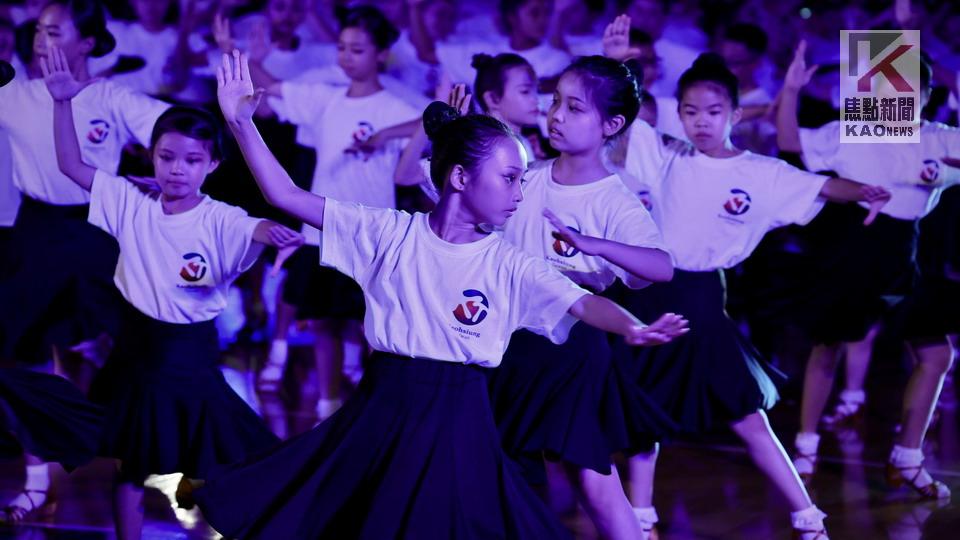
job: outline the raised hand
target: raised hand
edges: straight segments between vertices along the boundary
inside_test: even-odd
[[[470,111],[470,104],[472,95],[467,92],[465,84],[457,84],[453,86],[447,99],[447,104],[456,109],[461,116],[468,114]]]
[[[891,193],[883,187],[872,185],[863,185],[860,189],[864,201],[869,204],[869,212],[863,223],[866,227],[873,223],[880,211],[891,199]]]
[[[607,25],[602,38],[602,47],[603,55],[622,62],[628,59],[630,46],[629,41],[629,33],[631,20],[629,16],[625,15],[618,15],[611,23]]]
[[[217,93],[219,105],[227,122],[232,123],[251,120],[259,104],[264,92],[263,88],[255,90],[250,77],[248,59],[235,48],[231,55],[223,54],[222,63],[217,69],[218,88]]]
[[[639,346],[648,346],[665,344],[682,335],[689,331],[688,325],[688,321],[681,316],[671,313],[667,313],[662,316],[656,321],[648,326],[643,327],[639,326],[634,327],[630,334],[625,337],[625,342],[630,345]]]
[[[69,101],[85,88],[99,79],[92,79],[82,82],[77,81],[70,70],[65,53],[59,48],[51,46],[48,50],[48,55],[39,57],[41,70],[47,89],[55,101]]]
[[[268,229],[267,234],[271,242],[278,250],[276,258],[271,271],[271,276],[276,277],[279,273],[283,264],[298,248],[304,244],[305,240],[303,235],[282,225],[276,224]]]
[[[212,27],[212,33],[215,41],[222,52],[229,54],[236,47],[231,33],[229,18],[222,13],[218,11],[214,16]]]
[[[789,90],[798,91],[810,81],[812,76],[819,67],[819,65],[814,65],[807,68],[805,57],[806,49],[807,45],[805,40],[801,40],[797,48],[793,59],[786,73],[784,81],[784,87]]]
[[[248,52],[251,61],[262,62],[270,53],[274,48],[269,36],[269,26],[266,20],[262,20],[255,23],[250,32],[248,42]]]
[[[599,247],[599,239],[591,236],[585,235],[567,227],[553,212],[546,208],[543,212],[544,217],[548,220],[555,229],[553,233],[553,237],[562,241],[577,249],[586,255],[596,255]]]

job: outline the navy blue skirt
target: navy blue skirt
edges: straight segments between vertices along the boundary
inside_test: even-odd
[[[612,365],[611,350],[606,333],[584,323],[576,323],[565,343],[557,345],[542,336],[523,330],[514,333],[500,367],[490,371],[489,382],[493,413],[507,454],[521,464],[526,478],[534,484],[547,481],[542,456],[610,475],[611,455],[616,452],[634,453],[651,448],[653,443],[675,429],[673,423],[643,391],[637,390],[625,400],[620,388],[620,379]]]
[[[0,267],[0,315],[0,357],[32,364],[45,363],[50,357],[50,346],[67,347],[98,336],[102,331],[112,334],[116,331],[121,302],[113,282],[113,274],[117,264],[118,248],[114,238],[87,222],[88,205],[54,206],[24,196],[17,218],[10,234],[7,258]]]
[[[103,410],[86,399],[76,387],[64,378],[55,375],[14,368],[0,368],[0,457],[17,457],[23,450],[46,461],[60,463],[67,471],[80,466],[96,456],[103,423]]]
[[[261,455],[219,471],[194,493],[207,521],[227,538],[300,539],[447,539],[566,538],[570,536],[538,498],[502,450],[487,398],[485,374],[475,366],[376,353],[355,394],[332,416],[317,427]]]
[[[916,278],[915,256],[917,241],[917,221],[895,219],[881,213],[874,223],[866,227],[862,223],[868,211],[855,204],[828,204],[817,218],[807,228],[814,238],[812,250],[813,268],[793,311],[795,320],[807,333],[814,343],[831,344],[863,340],[872,325],[880,321],[889,310],[891,297],[901,296],[911,289]]]
[[[158,321],[146,316],[128,305],[114,349],[104,368],[99,372],[91,390],[92,399],[104,406],[106,412],[102,450],[103,455],[120,459],[123,473],[128,480],[140,481],[150,474],[165,474],[181,472],[191,478],[203,478],[215,467],[237,461],[253,453],[271,447],[279,442],[253,410],[227,385],[218,367],[219,348],[216,328],[213,320],[195,324],[175,324]]]
[[[725,287],[721,271],[690,272],[677,269],[671,282],[653,284],[639,291],[633,291],[625,298],[625,307],[643,321],[650,322],[669,312],[680,314],[688,319],[690,332],[665,345],[653,347],[629,348],[619,339],[615,346],[615,361],[628,384],[648,393],[680,427],[685,433],[702,433],[740,419],[760,410],[772,408],[778,398],[776,384],[785,383],[785,376],[762,359],[725,312]]]

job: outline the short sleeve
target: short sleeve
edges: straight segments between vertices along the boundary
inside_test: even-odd
[[[543,336],[558,344],[565,341],[570,329],[578,320],[569,313],[570,308],[581,298],[590,293],[578,286],[542,259],[524,256],[523,268],[521,272],[519,296],[521,309],[518,326]]]
[[[110,83],[112,87],[111,98],[111,104],[115,115],[122,123],[126,131],[128,140],[135,140],[145,147],[150,147],[150,140],[154,126],[160,115],[171,106],[166,103],[129,89],[121,85]]]
[[[838,151],[840,147],[840,122],[832,122],[816,129],[808,129],[804,128],[798,129],[803,161],[808,170],[814,172],[818,171],[833,170],[835,166]]]
[[[346,203],[327,198],[324,209],[323,228],[321,232],[320,264],[333,267],[362,284],[366,273],[382,255],[383,251],[392,237],[405,223],[409,224],[411,216],[398,210],[367,207],[353,203]]]
[[[323,112],[337,88],[324,83],[314,83],[282,82],[281,87],[281,99],[271,99],[270,103],[282,120],[299,125],[312,124]]]
[[[148,197],[135,186],[124,178],[115,176],[100,170],[96,170],[90,194],[90,202],[88,214],[88,222],[106,232],[112,236],[117,237],[122,233],[126,217],[130,215],[139,200]]]
[[[262,219],[251,217],[242,209],[219,202],[215,202],[218,206],[219,246],[221,250],[220,259],[223,265],[221,277],[223,281],[230,280],[249,269],[257,260],[263,249],[264,245],[254,241],[254,231]]]
[[[628,172],[636,177],[638,181],[647,186],[658,186],[662,180],[664,166],[669,151],[664,147],[662,135],[644,121],[636,119],[631,126],[625,161],[625,168]]]
[[[805,224],[812,220],[822,208],[825,201],[819,194],[829,177],[804,171],[792,166],[780,160],[776,166],[772,197],[774,201],[772,215],[772,228],[789,224]]]

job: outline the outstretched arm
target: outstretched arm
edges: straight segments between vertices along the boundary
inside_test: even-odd
[[[218,100],[226,122],[237,141],[245,160],[268,203],[318,229],[322,229],[325,204],[325,198],[314,194],[297,187],[264,142],[252,120],[253,114],[263,95],[263,89],[255,91],[250,76],[247,58],[235,49],[232,55],[223,54],[222,65],[217,69],[218,89]]]
[[[303,235],[284,226],[269,220],[264,219],[260,221],[254,229],[253,240],[257,242],[277,248],[278,252],[271,273],[274,276],[278,275],[283,264],[305,241]]]
[[[869,185],[843,178],[830,178],[825,183],[820,192],[820,196],[834,202],[869,202],[869,215],[864,219],[864,225],[870,225],[885,205],[889,202],[891,195],[884,187]]]
[[[48,57],[40,57],[40,65],[47,88],[54,100],[54,135],[58,166],[61,172],[87,191],[91,190],[96,169],[83,162],[75,128],[71,100],[85,87],[94,81],[78,82],[70,71],[65,54],[59,48],[51,47]]]
[[[568,311],[571,315],[590,325],[602,330],[623,336],[629,345],[646,346],[664,344],[687,332],[687,321],[681,316],[670,313],[666,314],[649,326],[645,325],[623,308],[606,298],[590,294],[586,294],[574,303]]]

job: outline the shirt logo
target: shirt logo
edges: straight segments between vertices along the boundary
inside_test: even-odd
[[[569,258],[574,256],[581,252],[580,250],[558,238],[555,238],[552,248],[555,253],[561,256]],[[568,226],[567,228],[578,233],[580,232],[576,227]]]
[[[186,262],[180,270],[180,277],[188,282],[194,283],[199,281],[204,278],[207,272],[207,263],[204,257],[198,253],[191,252],[184,255],[183,258]]]
[[[733,196],[724,203],[724,209],[729,215],[739,216],[745,214],[750,208],[751,198],[746,191],[739,189],[733,189],[730,191]]]
[[[465,298],[453,311],[455,318],[462,324],[469,326],[473,326],[482,322],[488,314],[489,304],[487,297],[481,292],[477,290],[470,289],[462,291]]]
[[[650,191],[646,190],[641,190],[637,192],[637,195],[643,205],[648,212],[652,211],[653,207]]]
[[[352,133],[352,137],[355,142],[364,142],[368,140],[373,134],[375,130],[372,124],[365,121],[359,122],[356,130]]]
[[[923,160],[923,166],[920,177],[923,181],[929,183],[935,183],[939,176],[940,168],[938,160],[929,159]]]
[[[95,119],[90,122],[91,127],[87,134],[87,140],[95,144],[101,144],[108,138],[110,130],[110,123],[100,119]]]

